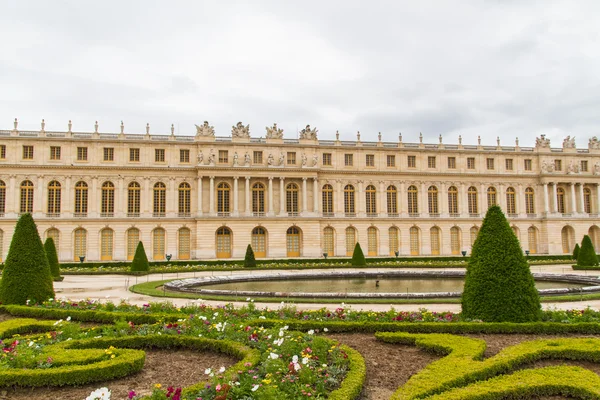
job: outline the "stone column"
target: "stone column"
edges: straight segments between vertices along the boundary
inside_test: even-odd
[[[573,214],[576,214],[577,212],[576,198],[575,189],[575,183],[570,183],[571,193],[571,207],[569,211]]]
[[[97,187],[98,177],[93,175],[92,179],[92,183],[91,188],[88,199],[88,215],[93,218],[93,217],[97,217],[98,205],[99,201],[98,203]]]
[[[377,204],[377,208],[378,214],[379,216],[383,216],[386,215],[387,211],[386,202],[386,193],[384,181],[380,181],[379,184],[379,195],[377,200],[379,204]],[[379,240],[380,245],[382,241],[383,240]]]
[[[245,213],[248,217],[252,215],[252,209],[250,193],[250,177],[248,176],[246,177],[245,178]]]
[[[237,216],[239,215],[238,196],[238,177],[236,176],[234,177],[233,194],[233,216]]]
[[[597,185],[597,200],[596,213],[600,214],[600,183],[598,184]]]
[[[583,214],[585,213],[584,196],[584,185],[585,184],[581,183],[579,185],[579,212]]]
[[[520,215],[521,213],[521,217],[526,217],[526,212],[525,195],[524,193],[525,189],[523,185],[519,183],[518,188],[518,209],[516,210]]]
[[[337,191],[336,196],[334,200],[334,204],[335,203],[337,199],[337,206],[335,206],[336,209],[334,210],[335,214],[339,217],[344,215],[344,196],[343,192],[342,181],[338,179],[336,182],[337,184]],[[600,186],[599,184],[599,188],[598,192],[600,196]],[[600,201],[599,199],[599,203],[600,205]]]
[[[402,205],[408,200],[405,198],[406,194],[405,189],[405,185],[404,181],[400,181],[397,195],[398,207],[398,213],[400,217],[406,218],[407,216],[407,209]]]
[[[268,215],[273,217],[274,213],[273,196],[273,177],[268,177],[268,196],[269,202]]]
[[[480,184],[479,203],[478,212],[484,217],[486,213],[488,208],[487,195],[487,191],[486,184],[482,183]]]
[[[143,195],[141,199],[141,214],[146,214],[143,216],[147,216],[149,212],[150,213],[149,207],[152,207],[153,203],[153,196],[150,195],[150,187],[149,189],[150,181],[149,183],[150,178],[148,177],[144,177],[144,189]]]
[[[464,182],[461,182],[460,187],[459,200],[458,198],[459,206],[459,210],[462,217],[467,217],[469,214],[467,196],[467,190],[465,186],[466,186]]]
[[[215,177],[211,175],[210,179],[209,190],[209,212],[210,216],[214,216],[215,214],[215,192],[214,181]]]
[[[280,183],[279,198],[279,216],[283,216],[285,212],[285,190],[284,186],[285,182],[285,178],[284,177],[280,177],[279,179]]]
[[[425,215],[429,215],[428,191],[428,186],[426,186],[425,182],[421,182],[420,185],[419,190],[422,196],[417,196],[417,200],[419,204],[417,206],[419,213]],[[421,198],[421,201],[419,201],[419,197]]]
[[[307,177],[303,177],[302,180],[302,206],[301,215],[306,215],[307,211]]]
[[[61,194],[62,199],[63,203],[61,208],[65,210],[65,217],[72,217],[74,211],[73,206],[73,197],[71,193],[71,176],[67,176],[65,179],[65,190],[64,194]],[[121,185],[122,187],[123,178],[119,178],[121,179]],[[121,195],[124,194],[120,191]]]
[[[366,216],[365,198],[364,189],[362,180],[358,180],[358,198],[354,199],[356,200],[356,215],[362,217]]]
[[[197,216],[200,217],[203,215],[203,177],[198,175],[197,180]]]
[[[43,215],[44,211],[43,202],[44,194],[47,190],[44,184],[44,175],[38,175],[37,184],[34,188],[33,216]]]
[[[555,182],[552,183],[553,187],[553,211],[554,213],[558,213],[557,200],[557,183]]]
[[[543,189],[544,207],[544,212],[547,214],[551,213],[550,212],[549,206],[548,189],[548,185],[547,183],[543,183]]]
[[[439,196],[439,205],[440,209],[439,210],[442,217],[448,217],[448,200],[447,185],[444,181],[440,183]]]
[[[313,213],[318,216],[319,210],[319,189],[318,180],[315,176],[313,179]]]
[[[179,209],[179,205],[178,198],[176,190],[175,183],[176,177],[169,177],[169,191],[166,200],[166,215],[172,217],[176,217],[178,213]]]
[[[9,184],[8,194],[6,197],[6,212],[7,216],[10,215],[17,215],[19,211],[19,207],[14,206],[19,204],[18,200],[20,191],[15,189],[16,181],[16,176],[11,174]]]

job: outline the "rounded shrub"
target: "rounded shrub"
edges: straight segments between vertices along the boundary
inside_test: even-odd
[[[27,300],[40,303],[54,297],[53,281],[45,251],[36,226],[31,214],[27,213],[19,217],[12,239],[2,276],[0,287],[0,303],[5,304],[26,304]]]
[[[573,253],[573,259],[576,260],[578,259],[578,256],[580,251],[580,247],[578,243],[577,243],[574,248]]]
[[[139,241],[131,265],[130,270],[133,272],[149,272],[149,264],[142,241]]]
[[[56,247],[53,238],[48,237],[44,243],[44,248],[49,265],[50,271],[52,276],[55,280],[61,278],[60,273],[60,267],[56,250]]]
[[[359,243],[357,242],[354,249],[352,257],[351,264],[353,266],[365,266],[366,264],[366,260],[363,252]]]
[[[256,261],[254,253],[251,245],[249,244],[248,243],[244,260],[244,267],[247,268],[253,268],[257,266]]]
[[[539,320],[541,316],[541,306],[539,296],[535,286],[534,280],[517,238],[510,227],[500,207],[494,206],[489,208],[472,249],[472,253],[467,268],[464,289],[461,300],[463,318],[478,319],[487,322],[526,322]]]
[[[588,235],[585,235],[583,239],[581,247],[578,254],[577,261],[577,266],[587,267],[592,266],[598,266],[598,259],[594,247],[590,238]]]

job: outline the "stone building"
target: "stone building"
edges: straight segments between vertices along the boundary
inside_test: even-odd
[[[404,143],[400,135],[396,141],[361,142],[359,133],[354,141],[318,140],[317,130],[307,126],[296,139],[285,139],[276,124],[260,133],[261,138],[250,137],[250,127],[240,123],[232,127],[231,136],[219,137],[208,123],[198,126],[196,136],[162,135],[151,134],[148,125],[145,134],[129,134],[121,122],[120,133],[102,133],[96,121],[93,132],[75,132],[70,121],[66,132],[46,131],[44,121],[39,131],[22,131],[15,120],[13,130],[0,130],[0,255],[5,258],[18,214],[32,212],[42,238],[54,237],[61,260],[130,260],[138,241],[144,241],[150,260],[243,257],[248,242],[252,244],[257,257],[317,257],[350,255],[357,240],[369,256],[446,255],[469,253],[488,205],[497,204],[504,210],[524,249],[532,253],[569,253],[584,234],[590,234],[597,248],[600,240],[598,212],[600,208],[600,141],[590,138],[587,149],[576,149],[574,139],[566,137],[561,148],[552,148],[546,137],[537,138],[535,147],[502,146],[498,138],[496,146],[451,144],[435,143]]]

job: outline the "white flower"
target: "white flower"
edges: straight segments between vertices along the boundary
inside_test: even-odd
[[[202,316],[197,317],[202,320],[206,320],[207,318],[207,317],[200,315]]]
[[[55,326],[62,323],[64,321],[61,319],[57,321],[53,324]]]
[[[275,353],[271,352],[269,356],[272,359],[278,359],[279,357],[279,355]]]
[[[325,368],[327,367],[327,364],[322,364],[322,367]]]
[[[223,373],[225,371],[225,367],[223,366],[219,369],[219,373]]]
[[[29,305],[30,304],[30,300],[28,300],[30,299],[26,300],[26,305]]]
[[[249,301],[248,302],[252,299],[249,297],[245,299],[247,300],[245,301]]]
[[[325,332],[328,332],[329,331],[328,328],[324,327],[326,328],[323,328],[324,333]]]
[[[309,359],[308,357],[303,357],[302,362],[302,364],[306,365],[308,363]]]
[[[261,315],[261,316],[258,317],[258,319],[266,319],[266,317]]]
[[[279,336],[282,337],[284,336],[284,332],[283,331],[279,331]]]
[[[102,387],[91,392],[91,394],[85,399],[88,400],[109,400],[110,398],[110,393],[111,393],[109,389],[105,387]]]
[[[66,320],[67,322],[71,321],[71,316],[68,316]]]
[[[300,364],[296,363],[297,364],[293,364],[295,371],[297,371],[301,369],[301,368]]]
[[[28,343],[28,347],[30,347],[34,345],[34,343],[35,342],[31,341]]]
[[[253,386],[251,390],[252,391],[254,392],[255,391],[260,387],[258,386],[260,385],[257,384],[253,385]]]
[[[313,335],[314,334],[314,330],[310,329],[312,330],[310,330],[307,332],[309,335]]]
[[[52,302],[55,300],[52,298],[51,298],[47,301]]]
[[[298,356],[296,355],[295,354],[292,358],[292,362],[295,364],[296,363],[298,363]]]
[[[208,369],[205,369],[204,373],[207,375],[209,375],[211,372],[211,368],[206,368]]]

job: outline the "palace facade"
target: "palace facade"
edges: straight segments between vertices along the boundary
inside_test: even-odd
[[[358,133],[356,141],[317,140],[317,129],[304,128],[299,139],[283,139],[283,131],[275,126],[266,128],[266,138],[250,137],[249,126],[237,123],[229,137],[218,137],[207,122],[198,127],[195,136],[153,135],[147,125],[145,134],[127,134],[122,123],[120,133],[101,133],[96,122],[93,132],[75,132],[70,122],[66,132],[46,131],[44,121],[39,131],[21,131],[15,119],[13,130],[0,130],[0,255],[5,258],[17,218],[23,213],[33,213],[42,239],[54,237],[61,261],[131,259],[138,241],[142,241],[151,260],[209,259],[243,257],[250,242],[258,258],[349,256],[358,241],[369,256],[446,255],[469,253],[487,208],[496,203],[503,209],[524,250],[540,254],[569,253],[584,234],[590,234],[596,247],[600,247],[600,143],[595,137],[589,140],[587,149],[576,148],[574,139],[566,138],[561,148],[552,148],[544,135],[536,140],[536,147],[502,146],[499,139],[496,146],[444,144],[440,135],[438,144],[404,143],[400,135],[397,141],[362,142]]]

